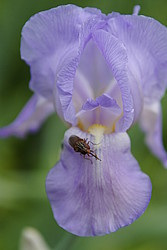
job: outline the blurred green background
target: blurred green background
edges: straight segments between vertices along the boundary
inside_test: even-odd
[[[130,134],[132,141],[132,151],[139,163],[143,171],[147,173],[151,179],[153,187],[152,199],[144,215],[131,225],[112,234],[101,237],[89,238],[84,238],[72,236],[58,226],[54,220],[50,206],[45,193],[45,179],[49,170],[58,161],[64,132],[66,128],[55,114],[48,119],[37,134],[28,135],[26,139],[22,140],[15,138],[0,140],[0,250],[15,250],[19,249],[19,242],[21,233],[24,227],[30,226],[38,229],[52,248],[57,245],[57,249],[79,250],[85,249],[108,250],[112,249],[117,250],[148,250],[167,249],[167,172],[160,163],[148,150],[144,143],[144,137],[137,125],[131,129]],[[140,14],[151,16],[158,20],[165,25],[167,25],[167,0],[145,0],[141,1],[121,0],[94,0],[76,1],[29,0],[1,0],[0,3],[0,126],[6,125],[12,121],[32,94],[28,88],[28,84],[30,77],[29,68],[20,58],[20,40],[21,30],[25,22],[34,14],[40,11],[63,4],[72,3],[83,7],[90,6],[100,8],[104,13],[108,13],[112,11],[117,11],[121,13],[132,13],[133,6],[140,3],[141,7]],[[164,144],[167,150],[167,93],[162,100],[163,114],[163,130]]]

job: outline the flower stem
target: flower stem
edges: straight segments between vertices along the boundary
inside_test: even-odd
[[[77,238],[75,235],[69,234],[67,235],[59,242],[58,243],[53,250],[66,250],[66,249],[70,250],[72,246]]]

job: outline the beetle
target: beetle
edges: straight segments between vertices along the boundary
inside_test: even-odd
[[[86,155],[90,157],[91,156],[92,156],[98,160],[100,160],[101,162],[101,160],[91,148],[90,150],[90,146],[89,143],[91,143],[95,145],[97,144],[95,144],[90,141],[87,142],[87,139],[83,139],[75,135],[72,135],[70,136],[68,141],[70,145],[74,150],[75,152],[79,152],[80,154],[84,155],[85,160],[86,159],[90,160],[91,162],[92,163],[91,159],[85,157]]]

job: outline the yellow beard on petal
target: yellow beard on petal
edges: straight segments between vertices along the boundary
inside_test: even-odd
[[[97,144],[97,148],[99,143],[100,145],[100,143],[103,138],[105,132],[107,128],[108,127],[98,124],[95,124],[91,125],[88,129],[88,133],[92,134],[94,137],[94,143]]]

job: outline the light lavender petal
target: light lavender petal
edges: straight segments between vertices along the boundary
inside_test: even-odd
[[[62,107],[63,112],[65,121],[69,122],[70,123],[74,126],[77,124],[77,120],[75,115],[76,111],[73,101],[74,101],[75,97],[72,95],[76,92],[72,90],[74,90],[76,81],[75,76],[77,75],[77,71],[81,57],[82,54],[86,44],[89,40],[93,31],[98,29],[102,26],[104,26],[104,22],[100,19],[94,16],[91,16],[84,24],[82,27],[82,31],[80,34],[80,44],[79,48],[75,49],[72,54],[72,58],[71,59],[66,61],[60,71],[57,77],[57,88],[61,105]],[[89,91],[89,95],[90,93],[92,91]]]
[[[99,30],[94,33],[93,37],[97,45],[103,54],[103,55],[105,59],[109,65],[118,84],[122,95],[123,109],[123,116],[119,121],[117,124],[116,129],[118,131],[125,131],[129,128],[133,121],[134,115],[133,102],[130,90],[129,81],[128,83],[127,66],[127,54],[125,48],[121,42],[116,38],[107,32],[103,30]]]
[[[22,59],[23,59],[31,66],[31,75],[30,88],[36,92],[50,100],[54,100],[55,102],[56,109],[60,117],[73,124],[76,123],[74,106],[72,100],[72,94],[74,77],[81,51],[80,50],[82,46],[84,46],[84,42],[81,38],[81,33],[82,33],[84,24],[90,19],[101,15],[99,10],[92,9],[92,13],[89,9],[83,9],[73,5],[66,5],[38,13],[32,17],[30,19],[25,25],[22,31],[21,52]]]
[[[160,102],[156,102],[152,104],[145,104],[143,111],[140,118],[140,123],[141,127],[146,134],[146,143],[152,152],[161,160],[163,165],[167,168],[167,153],[164,148],[162,138],[162,117],[161,106]]]
[[[104,57],[99,49],[93,39],[90,39],[86,45],[81,56],[77,71],[81,72],[84,77],[89,84],[92,90],[93,90],[93,94],[92,98],[95,97],[99,96],[103,91],[104,93],[104,89],[108,87],[109,84],[112,84],[112,81],[114,81],[114,77],[112,72],[107,63]]]
[[[135,84],[139,84],[139,89],[142,89],[142,93],[144,97],[152,101],[160,100],[167,86],[167,41],[167,28],[152,18],[143,16],[133,15],[121,15],[114,18],[111,18],[109,22],[109,30],[119,41],[123,43],[126,49],[128,58],[128,68],[135,77],[137,82]],[[138,99],[135,93],[134,102]],[[132,81],[131,86],[134,84]],[[133,95],[133,89],[132,92]]]
[[[99,140],[99,145],[90,145],[92,149],[102,161],[96,160],[93,156],[91,160],[84,159],[84,156],[74,151],[72,147],[68,144],[68,140],[71,135],[76,135],[82,138],[88,138],[91,142],[95,142],[95,137],[85,133],[77,128],[71,128],[66,132],[64,140],[64,148],[62,153],[60,162],[49,172],[46,182],[46,191],[51,204],[54,216],[59,225],[71,233],[81,236],[87,236],[104,235],[114,231],[131,223],[139,217],[146,209],[150,200],[151,192],[151,185],[149,177],[140,171],[139,165],[130,152],[130,139],[126,133],[115,133],[102,136]]]
[[[21,57],[30,65],[31,69],[31,77],[30,88],[42,95],[49,97],[52,93],[53,88],[56,81],[56,76],[59,70],[59,69],[66,60],[70,60],[74,51],[78,48],[79,38],[79,29],[84,17],[83,13],[84,13],[83,9],[76,6],[70,5],[55,8],[45,11],[39,13],[30,18],[23,28],[22,32],[21,49]],[[78,26],[75,24],[78,23]]]
[[[50,114],[54,112],[54,109],[53,104],[46,99],[38,95],[34,94],[23,109],[16,119],[9,125],[0,129],[0,137],[7,137],[11,136],[24,137],[27,133],[32,132],[36,132],[39,128],[41,125]]]

